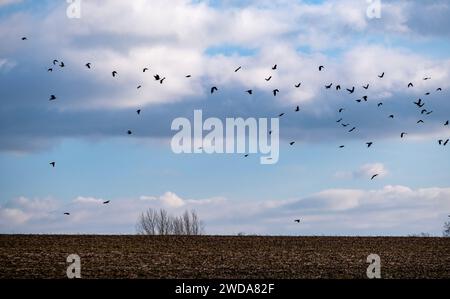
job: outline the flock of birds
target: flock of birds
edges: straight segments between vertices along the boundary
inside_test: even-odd
[[[429,115],[434,112],[423,107],[427,104],[420,98],[412,103],[420,109],[420,115]],[[352,126],[348,123],[344,122],[344,118],[341,117],[335,122],[344,128],[348,129],[348,133],[352,133],[358,129],[356,126]],[[55,67],[65,68],[66,67],[65,63],[57,59],[54,59],[51,67],[48,68],[48,72],[53,72]],[[342,88],[339,84],[330,83],[323,87],[328,90],[332,89],[334,84],[336,92],[342,90]],[[154,80],[162,84],[167,78],[159,74],[153,74]],[[355,100],[357,103],[368,102],[369,98],[368,96],[363,96],[360,98]],[[439,139],[438,144],[442,146],[447,146],[449,139]],[[210,94],[212,95],[220,91],[217,86],[212,86],[210,89]],[[355,85],[350,88],[345,88],[349,95],[354,94],[356,90]],[[272,90],[273,97],[276,97],[281,91],[277,88]],[[119,72],[114,69],[111,73],[112,77],[115,78],[119,76]],[[93,64],[89,62],[84,65],[89,70],[93,69]],[[51,101],[57,101],[57,96],[52,94],[49,99]],[[294,88],[300,88],[303,82],[294,83]],[[366,143],[367,149],[373,146],[374,142],[371,141]],[[400,132],[400,138],[405,138],[408,133],[406,132]],[[325,66],[320,65],[317,71],[321,72],[325,70]],[[273,74],[263,79],[268,82],[272,80]],[[369,90],[370,84],[362,85],[363,90]],[[341,114],[345,111],[345,107],[340,107],[337,112]],[[144,67],[141,72],[145,73],[150,71],[149,67]],[[386,77],[384,72],[377,76],[381,80]],[[406,88],[413,88],[415,83],[409,82]],[[244,92],[253,96],[254,91],[249,89]],[[276,64],[271,67],[272,71],[276,71],[278,69],[278,65]],[[373,180],[381,174],[376,173],[371,176],[371,180]],[[238,66],[234,71],[236,73],[242,70],[242,66]],[[294,110],[294,112],[299,112],[301,107],[297,105]],[[419,119],[416,124],[423,124],[425,120]],[[56,167],[56,162],[54,161],[50,162],[51,167]],[[136,111],[137,115],[141,115],[142,109],[137,109]],[[391,114],[387,117],[394,120],[395,114]],[[134,134],[130,129],[125,132],[129,135]],[[431,77],[424,77],[423,81],[431,80]],[[286,113],[277,114],[279,118],[283,117]],[[449,120],[444,122],[444,126],[449,126]],[[378,102],[377,107],[383,106],[383,102]],[[192,74],[187,74],[185,78],[192,78]],[[437,88],[435,92],[441,92],[443,88]],[[288,145],[293,146],[296,141],[291,141]],[[28,37],[22,37],[22,41],[27,41]],[[294,219],[295,222],[300,223],[301,219]],[[141,89],[143,85],[138,85],[136,89]],[[103,204],[109,204],[111,201],[104,201]],[[69,216],[70,212],[66,212],[63,214]],[[428,92],[424,96],[428,96],[432,93]],[[341,148],[345,148],[345,144],[338,147]],[[245,154],[245,158],[249,156],[249,154]],[[271,130],[268,134],[272,134]]]

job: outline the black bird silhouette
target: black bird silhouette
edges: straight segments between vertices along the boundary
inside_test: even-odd
[[[248,157],[249,155],[250,154],[245,154],[244,157]]]
[[[424,94],[427,95],[427,96],[431,94],[432,93],[428,92]]]
[[[51,95],[49,100],[52,101],[56,100],[56,96],[55,95]]]
[[[344,118],[340,118],[340,119],[336,121],[336,123],[340,123],[343,119]]]
[[[141,114],[141,109],[139,109],[135,112],[139,115]]]
[[[367,142],[366,144],[369,149],[373,144],[373,142]]]
[[[132,135],[133,134],[131,130],[128,130],[127,133],[128,135]]]
[[[328,84],[330,85],[325,85],[326,90],[327,89],[330,89],[332,87],[333,83]]]
[[[394,119],[394,115],[389,115],[389,119],[390,118]]]
[[[431,77],[426,77],[422,80],[426,81],[431,79]]]
[[[103,204],[109,204],[110,202],[110,200],[106,200],[108,201],[104,201]]]
[[[187,78],[191,78],[193,76],[189,75],[184,76]]]
[[[436,91],[442,91],[442,88],[437,88]]]
[[[48,71],[49,72],[53,72],[53,68],[49,68]]]
[[[265,78],[265,81],[270,81],[272,77],[272,76],[267,77],[269,78]]]
[[[344,108],[340,108],[339,111],[339,113],[342,113],[345,109]]]
[[[382,78],[383,78],[385,74],[384,71],[382,74],[377,77]]]
[[[291,146],[295,144],[295,142],[291,142],[289,143]]]
[[[421,99],[418,99],[418,101],[413,103],[418,106],[420,108],[421,108],[426,104],[424,103],[423,103]]]
[[[295,86],[295,88],[299,88],[300,87],[302,83],[301,82],[299,83],[293,86]]]
[[[278,91],[280,90],[276,89],[274,90],[273,91],[273,95],[276,96],[278,95],[276,94],[280,92]]]
[[[53,59],[53,65],[56,65],[59,61],[55,59],[54,61]]]
[[[350,94],[354,93],[355,89],[355,87],[351,88],[353,89],[347,89],[347,90]]]
[[[372,180],[380,174],[375,174],[371,177],[371,181]]]
[[[425,123],[424,122],[423,120],[419,120],[418,122],[417,120],[417,124],[421,123]]]
[[[362,99],[367,102],[368,100],[368,96],[363,96]]]
[[[319,71],[322,71],[324,68],[324,66],[319,66]]]
[[[339,85],[337,85],[336,88],[336,90],[341,90],[341,86]]]
[[[361,99],[357,99],[356,102],[361,103],[363,101]]]
[[[362,87],[367,90],[369,88],[369,84],[368,84],[365,86]]]
[[[144,69],[143,67],[143,73],[144,73],[149,70],[146,66]]]
[[[438,144],[441,145],[442,145],[443,141],[444,140],[438,140]]]
[[[447,120],[444,125],[444,126],[448,126],[449,124],[449,120]]]
[[[253,94],[253,91],[251,90],[247,90],[246,92],[251,95]]]
[[[446,146],[448,144],[449,140],[448,138],[444,143],[443,145]]]
[[[380,107],[384,104],[381,102],[380,103],[379,102],[377,106]]]
[[[118,73],[116,72],[118,71],[113,71],[112,74],[113,77],[116,77]]]
[[[427,112],[427,109],[423,109],[421,112],[421,114],[423,114]]]
[[[277,64],[275,64],[272,68],[272,70],[276,70],[277,68]]]
[[[298,106],[296,106],[295,112],[299,112],[300,111],[300,107]]]
[[[429,115],[433,113],[433,111],[429,111],[425,114],[428,115]]]
[[[70,213],[66,212],[65,211],[64,215],[69,216],[70,216]]]
[[[165,77],[160,80],[160,84],[164,84],[163,83],[166,79],[166,77]]]
[[[61,62],[60,65],[61,68],[65,67],[65,66],[64,62]]]
[[[301,220],[299,219],[295,219],[294,222],[300,223]]]
[[[239,72],[237,71],[241,70],[242,67],[240,65],[237,69],[236,68],[234,72]]]
[[[347,127],[351,124],[342,124],[343,127]]]
[[[24,41],[29,39],[26,37],[22,37],[21,40]]]
[[[350,131],[349,129],[349,133],[353,132],[356,128],[357,127],[353,127]]]
[[[407,134],[408,133],[402,132],[401,134],[401,138],[404,138]]]
[[[86,63],[85,66],[89,69],[91,69],[91,63]]]
[[[218,88],[215,86],[214,85],[211,89],[211,94],[212,94],[217,91],[218,91]]]
[[[156,81],[160,81],[161,79],[161,77],[157,74],[155,75],[154,76],[154,77]]]
[[[341,148],[341,149],[345,147],[346,146],[342,145],[338,147]]]
[[[55,168],[56,164],[56,162],[50,162],[49,164],[54,168]]]
[[[410,88],[414,86],[413,83],[410,82],[408,85],[408,88]]]
[[[141,89],[142,87],[143,86],[139,85],[138,84],[137,89]]]
[[[281,117],[285,115],[285,113],[281,113],[281,115],[280,113],[278,117]]]

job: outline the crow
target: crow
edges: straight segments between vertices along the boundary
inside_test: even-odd
[[[412,82],[411,81],[408,85],[408,88],[410,88],[414,86]]]
[[[375,174],[371,177],[371,181],[372,180],[380,174]]]
[[[49,164],[54,168],[55,168],[56,164],[56,162],[50,162]]]
[[[269,78],[265,78],[265,82],[266,80],[267,82],[271,80],[272,76],[267,77]]]
[[[251,95],[253,94],[253,91],[251,90],[247,90],[246,92]]]
[[[355,87],[352,87],[352,89],[347,89],[347,90],[350,94],[354,93],[355,89]]]
[[[356,128],[357,127],[353,127],[350,131],[349,129],[349,133],[353,132]]]
[[[86,63],[85,66],[89,69],[91,69],[91,63]]]
[[[66,66],[65,65],[64,62],[61,62],[59,66],[62,68]]]
[[[322,71],[324,68],[324,66],[319,66],[319,71]]]
[[[325,85],[326,90],[327,89],[330,89],[332,87],[333,83],[328,84],[330,85]]]
[[[341,90],[341,86],[339,85],[337,85],[336,88],[336,90]]]
[[[285,115],[285,113],[281,113],[281,115],[280,113],[278,117],[281,117]]]
[[[300,111],[300,107],[298,105],[295,110],[295,112],[299,112]]]
[[[193,77],[191,76],[193,75],[187,75],[184,77],[189,78]]]
[[[234,72],[239,72],[237,71],[241,70],[242,67],[240,65],[237,69],[236,68]]]
[[[55,95],[51,95],[49,100],[52,101],[56,100],[57,99]]]
[[[143,73],[144,73],[149,70],[146,66],[144,69],[143,67]]]
[[[419,120],[418,122],[417,120],[417,124],[421,123],[425,123],[424,122],[423,120]]]
[[[362,87],[367,90],[369,88],[369,84],[368,84],[365,86]]]
[[[295,219],[294,222],[300,223],[301,220],[299,219]]]
[[[160,81],[161,79],[160,75],[156,74],[155,76],[154,74],[154,77],[156,81]]]
[[[65,211],[64,215],[69,216],[70,216],[70,213],[66,212]]]
[[[215,86],[214,85],[211,89],[211,94],[212,94],[217,91],[218,91],[218,88]]]
[[[28,40],[28,38],[26,37],[22,37],[21,40],[24,41]]]
[[[394,119],[394,115],[389,115],[389,119],[390,118]]]
[[[342,113],[345,109],[344,108],[340,108],[339,111],[339,113]]]
[[[404,138],[407,134],[408,133],[402,132],[401,134],[401,138]]]
[[[135,112],[139,115],[141,114],[141,109],[139,109]]]
[[[292,146],[296,143],[294,142],[293,142],[288,143]]]
[[[113,77],[116,77],[118,73],[116,72],[118,71],[113,71],[112,74]]]
[[[160,84],[164,84],[163,83],[166,79],[166,77],[165,77],[160,80]]]
[[[340,119],[336,121],[336,123],[340,123],[343,119],[344,118],[340,118]]]
[[[53,72],[53,68],[49,68],[48,71],[49,72]]]
[[[295,88],[299,88],[300,87],[302,83],[301,82],[299,83],[293,86],[295,86]]]
[[[128,135],[132,135],[133,134],[131,130],[128,130],[127,133]]]
[[[382,74],[377,77],[382,78],[383,78],[385,74],[384,71]]]
[[[280,90],[276,89],[274,90],[273,91],[273,95],[276,96],[278,95],[276,94],[280,92],[278,91]]]
[[[423,103],[421,99],[418,99],[418,101],[413,103],[418,106],[420,108],[421,108],[426,104],[424,103]]]
[[[341,148],[341,149],[345,147],[346,146],[342,145],[338,147]]]
[[[380,103],[379,102],[377,106],[380,107],[384,104],[381,102]]]
[[[449,120],[447,120],[444,125],[444,126],[448,126],[449,124]]]
[[[104,201],[103,204],[109,204],[110,202],[110,200],[106,200],[108,201]]]
[[[373,142],[367,142],[366,144],[369,149],[373,144]]]
[[[272,68],[272,70],[276,70],[277,68],[277,64],[275,64]]]

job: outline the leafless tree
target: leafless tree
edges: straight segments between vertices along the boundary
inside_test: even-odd
[[[450,237],[450,221],[448,221],[444,223],[444,227],[443,234],[444,237]]]
[[[137,233],[144,235],[200,235],[204,232],[204,227],[197,214],[194,210],[190,211],[185,211],[182,216],[175,216],[169,215],[167,211],[163,209],[156,210],[150,208],[139,216],[136,227]]]

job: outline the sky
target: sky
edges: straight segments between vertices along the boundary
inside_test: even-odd
[[[443,124],[450,119],[450,3],[446,1],[397,1],[335,0],[323,1],[251,0],[243,1],[81,0],[78,19],[67,13],[70,4],[65,1],[0,0],[0,229],[0,233],[134,234],[138,216],[148,208],[164,208],[175,216],[193,208],[203,220],[206,234],[312,235],[409,235],[423,232],[439,236],[450,213],[450,146],[439,145],[437,141],[450,139],[450,127]],[[258,154],[175,154],[171,148],[171,122],[178,117],[193,118],[194,110],[203,110],[204,118],[273,118],[285,113],[280,119],[280,154],[278,163],[261,166]],[[380,2],[379,17],[367,13]],[[167,77],[163,85],[153,79],[155,73]],[[65,62],[64,69],[52,63],[54,59]],[[425,104],[422,109],[414,104],[420,97]],[[218,86],[218,91],[211,95],[211,86]],[[271,91],[275,89],[281,90],[275,98]],[[50,95],[57,95],[57,101],[49,101]],[[345,90],[355,86],[353,95]],[[367,95],[368,101],[355,102]],[[432,114],[421,114],[423,108]],[[365,142],[374,142],[369,149]],[[111,71],[119,72],[114,79]],[[244,92],[253,89],[252,96]],[[90,61],[91,69],[84,67]]]

